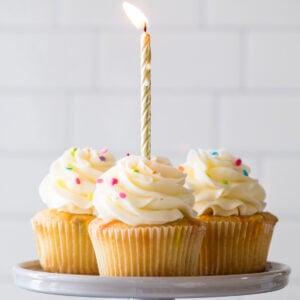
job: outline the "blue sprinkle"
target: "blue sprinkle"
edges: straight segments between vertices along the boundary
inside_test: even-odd
[[[246,169],[243,169],[242,171],[245,176],[249,176],[249,175]]]
[[[210,154],[213,156],[218,156],[220,154],[216,151],[215,151]]]

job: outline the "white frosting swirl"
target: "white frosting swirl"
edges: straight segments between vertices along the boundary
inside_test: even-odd
[[[107,222],[114,220],[119,220],[127,224],[135,226],[141,224],[162,224],[170,222],[186,217],[195,217],[195,213],[192,208],[194,204],[194,199],[192,191],[184,187],[185,175],[172,166],[168,160],[161,158],[155,158],[150,160],[136,156],[129,156],[122,159],[113,167],[99,178],[93,201],[97,216]]]
[[[222,216],[239,215],[251,215],[262,211],[266,205],[264,201],[265,197],[265,191],[257,181],[249,176],[250,168],[242,163],[241,159],[235,157],[225,150],[217,151],[191,150],[188,155],[186,163],[182,165],[183,172],[187,174],[186,182],[186,186],[190,188],[194,191],[195,201],[194,209],[197,211],[198,215],[205,214],[210,214]]]
[[[55,209],[72,213],[93,214],[92,196],[96,186],[96,179],[104,173],[107,170],[114,165],[115,161],[113,156],[105,149],[98,151],[88,148],[81,149],[73,148],[64,152],[64,153],[60,158],[53,162],[50,168],[50,172],[44,179],[40,185],[39,192],[43,202],[51,209]]]

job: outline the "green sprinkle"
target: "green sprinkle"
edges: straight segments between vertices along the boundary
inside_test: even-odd
[[[71,165],[67,165],[65,168],[68,170],[73,170],[73,167]]]
[[[133,172],[138,173],[139,173],[139,170],[137,169],[133,169]]]
[[[71,149],[70,155],[73,157],[75,156],[75,152],[77,151],[77,148],[75,147]]]
[[[228,180],[224,179],[222,180],[222,184],[227,185],[228,185],[229,181],[228,183]]]

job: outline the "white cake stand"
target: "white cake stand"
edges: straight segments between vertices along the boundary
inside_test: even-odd
[[[218,276],[176,277],[107,277],[87,275],[73,275],[43,272],[38,261],[30,261],[16,265],[13,270],[14,274],[15,284],[20,287],[31,291],[52,294],[84,297],[113,298],[157,299],[193,298],[230,296],[252,294],[269,292],[281,289],[287,285],[290,272],[290,268],[286,265],[274,262],[268,262],[266,271],[261,273],[229,275]]]

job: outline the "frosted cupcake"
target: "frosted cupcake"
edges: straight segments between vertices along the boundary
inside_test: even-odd
[[[173,276],[196,275],[199,258],[199,252],[205,231],[205,226],[195,219],[195,213],[192,208],[194,204],[194,198],[191,191],[183,186],[185,181],[185,175],[172,166],[168,160],[159,158],[150,160],[136,156],[129,156],[122,159],[113,167],[99,178],[93,200],[98,218],[94,219],[89,226],[89,232],[96,254],[100,275],[109,276]]]
[[[95,217],[93,214],[94,210],[92,202],[93,193],[95,189],[97,178],[114,165],[114,157],[105,149],[99,152],[89,148],[79,149],[73,148],[64,152],[64,154],[51,165],[49,174],[45,177],[40,186],[39,190],[42,201],[48,206],[48,209],[37,213],[32,219],[33,228],[35,233],[40,264],[45,271],[52,272],[75,274],[98,274],[98,269],[95,254],[88,233],[88,225]]]
[[[203,242],[200,254],[199,275],[215,275],[260,272],[265,270],[268,252],[274,227],[277,221],[276,217],[269,213],[263,211],[266,205],[265,200],[265,192],[257,180],[250,177],[250,168],[242,163],[240,158],[235,157],[226,151],[217,151],[191,150],[188,155],[187,162],[179,168],[187,175],[186,186],[194,190],[195,202],[194,208],[197,212],[198,219],[207,224],[207,232]]]

